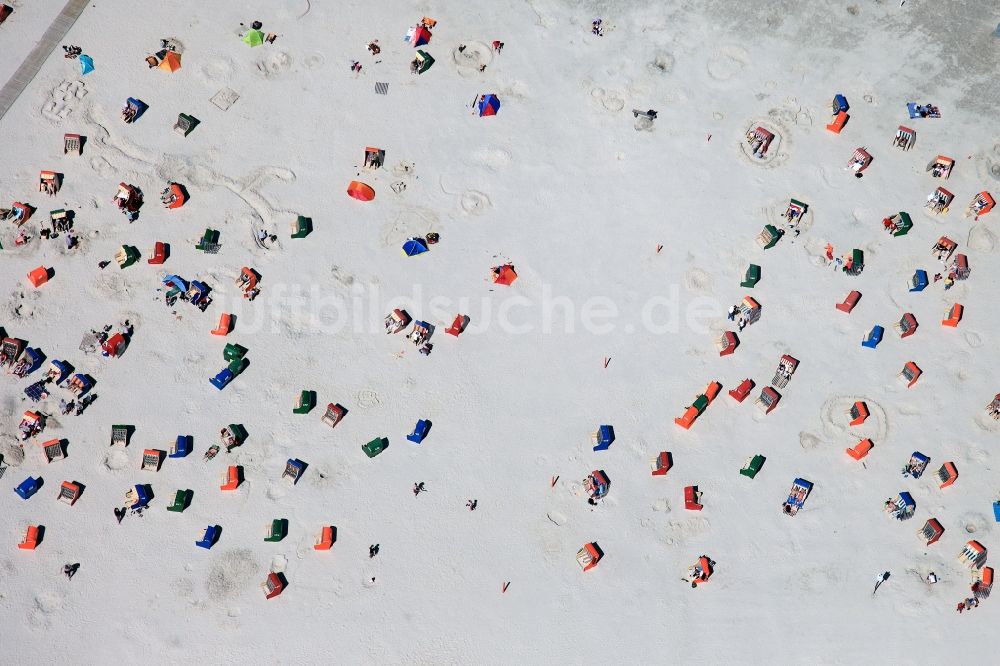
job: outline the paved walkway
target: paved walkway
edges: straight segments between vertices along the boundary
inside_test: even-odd
[[[69,0],[63,9],[44,32],[38,42],[4,86],[0,90],[0,120],[3,117],[40,70],[43,64],[60,43],[86,7],[90,0]],[[8,29],[12,27],[8,18]]]

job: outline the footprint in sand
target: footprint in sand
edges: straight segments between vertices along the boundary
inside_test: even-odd
[[[647,66],[655,74],[667,74],[671,72],[674,66],[675,60],[674,56],[668,52],[658,51],[654,56]]]
[[[480,214],[485,210],[492,207],[492,203],[490,199],[486,194],[479,191],[470,189],[462,193],[460,206],[466,214]]]
[[[692,268],[685,273],[684,278],[685,287],[689,290],[694,291],[709,291],[712,285],[712,279],[710,274],[703,270],[698,268]]]
[[[120,471],[124,469],[128,466],[128,456],[123,450],[115,449],[106,454],[104,461],[104,464],[107,469],[113,471]]]
[[[473,156],[476,161],[490,169],[497,170],[510,164],[512,157],[511,153],[506,149],[499,147],[489,147],[478,150]]]
[[[741,47],[733,45],[718,47],[709,58],[706,66],[709,76],[713,79],[720,82],[727,82],[740,75],[750,62],[749,53]]]
[[[325,57],[320,52],[312,52],[303,59],[303,65],[308,69],[314,69],[322,66],[325,62]]]
[[[203,80],[210,83],[225,83],[231,80],[237,70],[237,65],[232,59],[226,58],[213,58],[202,64],[200,68],[197,70]]]
[[[370,389],[360,390],[357,395],[357,399],[359,406],[366,409],[376,407],[381,405],[381,399],[376,391]]]
[[[64,81],[50,91],[49,99],[42,105],[41,110],[42,114],[51,120],[62,120],[69,116],[88,93],[86,86],[82,81]]]
[[[969,248],[983,253],[991,253],[995,251],[997,244],[997,236],[992,230],[981,224],[976,224],[970,230],[967,239],[967,244]]]
[[[279,51],[263,58],[257,62],[257,69],[265,78],[270,79],[280,77],[290,70],[292,63],[292,56],[286,52]]]
[[[977,348],[983,345],[982,335],[972,331],[964,333],[963,337],[967,345],[972,348]]]
[[[816,449],[821,444],[821,440],[814,434],[803,431],[799,433],[799,442],[801,447],[806,450]]]
[[[591,97],[597,102],[606,110],[613,112],[621,111],[624,107],[625,103],[620,93],[616,91],[608,91],[601,87],[593,87],[590,92]]]

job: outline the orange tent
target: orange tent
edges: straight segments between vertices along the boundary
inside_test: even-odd
[[[317,538],[317,542],[314,546],[314,550],[329,550],[332,546],[335,540],[335,528],[332,526],[323,526],[321,532]]]
[[[351,181],[347,189],[347,193],[352,197],[360,201],[365,202],[370,201],[375,198],[375,192],[369,185],[356,181]]]
[[[33,286],[37,288],[47,282],[49,278],[48,270],[43,266],[39,266],[28,273],[27,277]]]
[[[863,439],[857,443],[854,447],[846,449],[846,453],[855,460],[860,460],[868,455],[868,454],[873,447],[873,442],[869,439]]]
[[[179,55],[172,51],[167,51],[167,52],[159,64],[159,68],[164,69],[172,73],[181,68],[181,60]]]
[[[39,538],[40,526],[31,525],[27,529],[25,534],[18,546],[19,549],[29,550],[33,550],[38,546]]]
[[[494,283],[508,286],[512,284],[518,277],[513,265],[509,264],[495,267],[492,269],[493,281]]]
[[[226,336],[230,332],[232,321],[232,315],[228,313],[222,313],[218,327],[210,332],[217,336]]]

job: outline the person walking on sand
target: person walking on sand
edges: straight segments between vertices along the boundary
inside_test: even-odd
[[[478,504],[478,500],[476,499],[472,499],[468,500],[466,506],[470,509],[468,510],[472,511],[476,510]]]
[[[887,571],[883,573],[876,576],[876,582],[875,587],[873,591],[873,595],[876,593],[881,584],[888,580],[890,576],[890,572]]]
[[[419,482],[414,484],[413,492],[415,497],[420,493],[426,490],[424,482]]]
[[[374,544],[369,546],[369,558],[373,558],[378,554],[379,550],[379,544]]]
[[[960,615],[965,609],[965,605],[964,601],[958,603],[956,609]]]

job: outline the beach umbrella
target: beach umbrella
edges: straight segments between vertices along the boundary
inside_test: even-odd
[[[174,72],[181,68],[181,61],[180,56],[176,53],[168,50],[159,64],[159,68],[167,70],[169,72]]]
[[[255,29],[251,29],[243,36],[243,42],[252,47],[258,46],[262,44],[264,40],[264,34],[259,30]]]
[[[81,75],[85,75],[93,71],[94,71],[95,67],[92,58],[88,55],[81,55],[79,59],[81,67]]]

